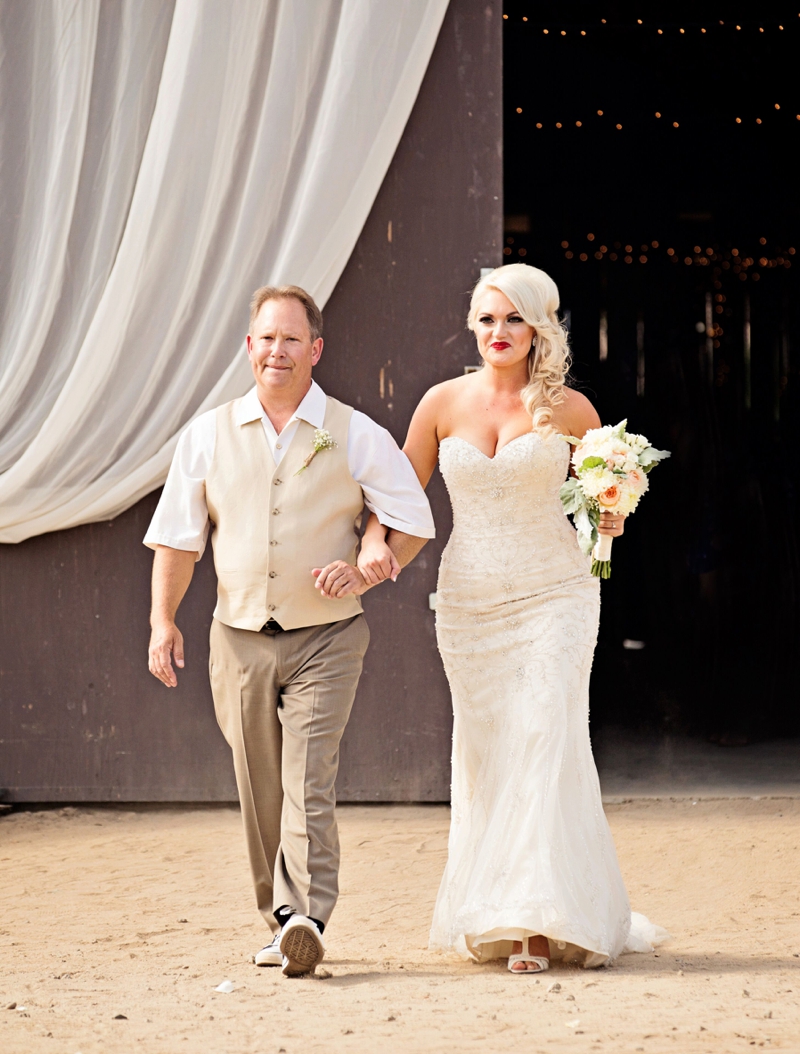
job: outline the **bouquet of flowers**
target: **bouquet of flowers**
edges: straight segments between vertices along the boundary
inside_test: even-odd
[[[627,419],[617,425],[588,430],[582,439],[565,435],[566,441],[575,446],[571,461],[576,475],[567,480],[560,489],[560,497],[566,514],[572,515],[581,548],[586,555],[593,554],[592,575],[606,579],[610,577],[611,567],[610,561],[612,537],[597,534],[601,513],[606,512],[626,516],[634,512],[649,485],[648,474],[660,461],[670,456],[669,452],[655,449],[646,437],[626,432]]]

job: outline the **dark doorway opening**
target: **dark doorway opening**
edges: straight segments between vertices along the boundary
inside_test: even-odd
[[[630,16],[628,4],[508,2],[504,7],[505,260],[535,264],[556,278],[571,328],[575,384],[594,400],[605,423],[628,417],[631,427],[674,453],[652,476],[652,488],[614,552],[612,580],[603,584],[603,615],[592,689],[592,728],[608,726],[700,734],[732,743],[800,734],[796,668],[800,625],[800,558],[798,518],[800,413],[798,286],[800,282],[800,226],[795,159],[800,137],[800,97],[793,72],[800,42],[799,13],[784,6],[649,4]]]

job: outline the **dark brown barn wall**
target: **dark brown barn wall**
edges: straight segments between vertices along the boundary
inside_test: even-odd
[[[215,591],[210,555],[201,562],[178,619],[187,641],[187,664],[177,691],[164,690],[146,671],[147,621],[150,555],[140,542],[158,497],[155,493],[115,520],[46,535],[15,546],[0,546],[0,786],[12,801],[157,800],[233,800],[236,794],[228,750],[215,724],[207,677],[207,636]],[[410,121],[355,251],[325,311],[326,349],[316,377],[329,392],[369,413],[401,442],[416,401],[432,383],[460,373],[476,357],[464,324],[469,291],[482,268],[500,262],[502,227],[501,10],[498,0],[452,0]],[[438,473],[429,490],[440,535],[394,585],[386,584],[364,598],[373,638],[354,711],[343,745],[339,787],[340,800],[439,801],[449,798],[450,707],[447,687],[435,647],[434,617],[427,604],[450,523],[446,495]],[[244,328],[248,290],[242,290]]]

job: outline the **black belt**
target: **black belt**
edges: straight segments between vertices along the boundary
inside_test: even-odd
[[[271,618],[264,625],[261,629],[260,632],[267,634],[272,634],[284,631],[282,626],[278,622]]]

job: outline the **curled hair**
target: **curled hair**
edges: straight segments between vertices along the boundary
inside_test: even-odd
[[[467,324],[474,332],[478,311],[478,302],[486,289],[496,289],[505,295],[526,322],[534,328],[534,339],[528,357],[528,383],[520,393],[523,405],[532,418],[532,429],[551,433],[554,410],[565,400],[564,390],[571,362],[568,341],[568,332],[558,319],[559,295],[556,284],[544,271],[526,264],[516,263],[499,267],[481,279],[473,290]]]
[[[311,295],[299,286],[289,285],[282,286],[263,286],[256,290],[252,295],[250,307],[250,330],[252,334],[252,328],[264,303],[270,300],[279,300],[294,299],[302,305],[305,311],[312,343],[322,335],[323,322],[321,312]]]

